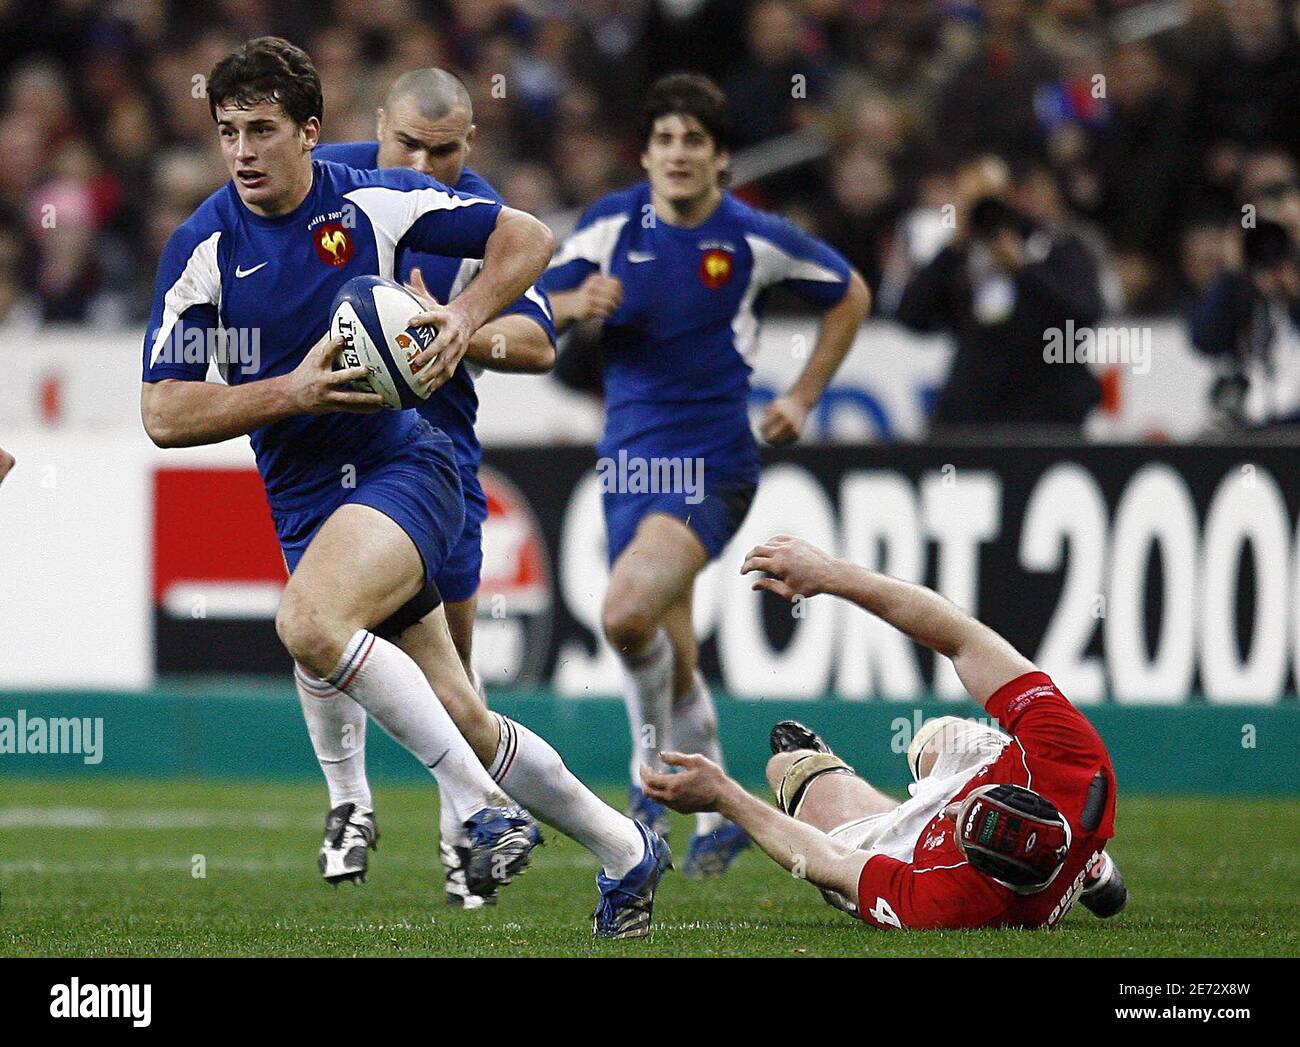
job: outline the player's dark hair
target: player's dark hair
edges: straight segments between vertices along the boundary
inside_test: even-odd
[[[207,90],[210,111],[215,121],[218,106],[229,104],[243,109],[265,101],[277,102],[299,127],[312,117],[323,118],[323,95],[320,79],[310,58],[304,50],[279,37],[265,36],[250,40],[220,60],[210,73]]]
[[[650,88],[643,105],[640,128],[640,139],[643,147],[648,145],[656,121],[671,114],[694,117],[711,137],[718,149],[727,149],[730,137],[727,116],[727,101],[724,92],[708,77],[698,73],[676,72],[661,77]]]

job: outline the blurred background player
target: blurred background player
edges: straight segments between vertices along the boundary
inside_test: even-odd
[[[465,359],[447,382],[418,408],[421,415],[449,436],[455,448],[465,500],[465,525],[433,583],[443,598],[449,631],[465,670],[478,693],[485,698],[482,682],[472,665],[472,641],[482,563],[482,525],[487,516],[487,500],[477,474],[483,452],[474,429],[478,403],[474,379],[485,369],[525,373],[544,373],[554,365],[555,333],[546,297],[534,287],[474,333]],[[465,165],[476,136],[472,100],[461,79],[438,67],[407,71],[393,83],[377,115],[377,141],[318,145],[314,156],[364,169],[404,167],[416,170],[465,194],[504,202],[492,186]],[[476,259],[458,259],[406,251],[396,260],[397,278],[441,303],[463,290],[482,264]],[[484,901],[465,887],[463,819],[450,803],[441,804],[440,850],[449,905],[476,907]],[[357,707],[348,711],[358,743],[352,757],[364,782],[364,711]],[[299,683],[300,700],[309,705],[315,698]]]
[[[725,96],[703,75],[678,73],[657,80],[645,100],[641,127],[642,163],[649,180],[605,197],[589,207],[554,257],[542,283],[551,295],[557,330],[587,318],[603,322],[606,425],[599,453],[617,477],[629,466],[677,480],[642,490],[634,483],[602,484],[611,573],[602,615],[604,632],[626,669],[625,695],[632,737],[631,808],[634,817],[667,830],[666,811],[641,793],[639,770],[664,745],[721,760],[713,698],[697,665],[698,648],[691,623],[694,578],[722,550],[740,525],[754,496],[761,464],[745,402],[766,292],[780,284],[824,310],[817,342],[795,385],[766,408],[759,427],[763,439],[776,446],[797,441],[806,418],[844,357],[869,309],[870,294],[863,280],[837,252],[777,217],[755,210],[724,190],[729,159]],[[684,870],[689,876],[721,873],[747,841],[742,831],[711,813],[698,818]]]
[[[781,535],[750,551],[741,570],[765,574],[753,585],[789,600],[830,592],[864,608],[924,646],[948,656],[967,690],[1009,733],[953,716],[930,721],[915,735],[906,755],[915,782],[910,800],[899,803],[857,776],[813,731],[791,720],[773,727],[768,774],[780,811],[752,796],[704,757],[663,754],[677,774],[646,773],[646,793],[680,811],[718,810],[744,828],[775,861],[821,888],[830,903],[879,928],[1055,927],[1079,897],[1099,917],[1117,914],[1128,897],[1122,878],[1103,848],[1114,833],[1115,779],[1108,754],[1097,732],[1043,673],[1000,636],[930,589],[837,560],[802,540]]]
[[[421,594],[463,524],[463,504],[451,441],[411,412],[381,412],[375,394],[350,390],[365,368],[331,368],[342,342],[321,336],[334,297],[349,278],[366,273],[392,277],[394,249],[406,241],[434,251],[483,254],[488,274],[452,306],[422,313],[411,322],[438,326],[437,338],[411,364],[432,387],[444,382],[477,327],[530,285],[549,257],[552,236],[535,219],[487,200],[456,197],[413,174],[365,172],[311,161],[324,114],[319,77],[306,53],[279,37],[251,40],[217,62],[209,79],[209,104],[230,179],[172,235],[159,267],[154,308],[146,336],[141,410],[146,431],[159,447],[193,446],[250,434],[290,577],[275,618],[278,635],[303,672],[361,705],[436,777],[443,795],[455,797],[473,836],[472,877],[490,891],[521,869],[540,837],[536,825],[489,776],[414,661],[386,638],[415,617],[431,621],[440,660],[461,671],[440,610]],[[373,817],[345,804],[330,811],[320,863],[326,878],[341,878],[330,859],[372,846],[378,834]],[[263,349],[236,367],[217,353],[216,330],[258,332]],[[226,384],[204,381],[213,356],[217,356]],[[357,219],[347,225],[330,217],[351,213]]]

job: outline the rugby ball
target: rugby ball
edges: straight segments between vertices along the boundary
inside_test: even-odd
[[[429,396],[429,388],[416,380],[410,361],[434,341],[438,332],[433,327],[417,328],[409,326],[409,319],[425,309],[420,301],[398,283],[378,276],[366,275],[350,279],[336,295],[331,310],[330,333],[332,337],[342,337],[345,343],[334,363],[335,370],[363,365],[369,372],[369,378],[353,383],[355,389],[380,393],[387,409],[413,408]]]

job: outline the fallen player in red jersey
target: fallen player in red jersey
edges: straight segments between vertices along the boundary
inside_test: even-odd
[[[879,928],[1055,927],[1079,897],[1098,916],[1115,915],[1128,899],[1124,882],[1104,847],[1114,833],[1115,777],[1106,749],[1093,727],[1043,673],[999,635],[931,590],[835,559],[801,540],[780,535],[751,551],[741,571],[765,573],[754,585],[790,600],[828,593],[852,601],[920,643],[950,658],[963,684],[1004,730],[950,716],[924,724],[907,751],[913,796],[900,804],[857,776],[814,732],[790,720],[774,727],[768,773],[780,810],[747,793],[715,764],[698,755],[662,754],[677,773],[644,772],[647,795],[681,812],[713,810],[738,824],[780,865],[819,887],[829,902]]]

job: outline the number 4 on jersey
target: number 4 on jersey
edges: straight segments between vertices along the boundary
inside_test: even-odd
[[[877,897],[874,907],[869,910],[869,914],[877,923],[902,929],[902,923],[889,904],[883,897]]]

